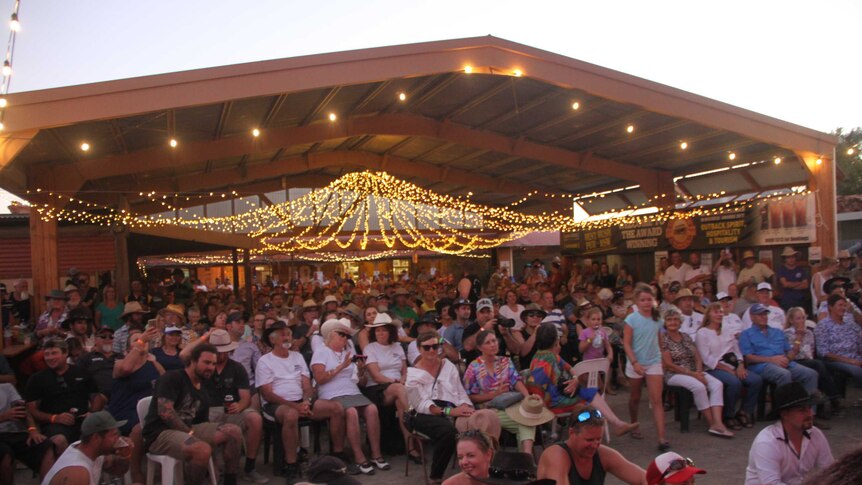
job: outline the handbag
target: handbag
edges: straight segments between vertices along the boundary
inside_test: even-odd
[[[725,363],[725,364],[729,365],[735,369],[737,369],[739,365],[739,361],[735,353],[731,352],[728,352],[721,356],[721,362]]]
[[[520,402],[525,397],[520,392],[514,391],[510,391],[498,395],[487,403],[487,407],[493,409],[504,410],[509,407]]]

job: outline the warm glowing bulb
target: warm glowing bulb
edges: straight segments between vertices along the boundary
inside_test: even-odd
[[[848,148],[846,152],[848,156],[849,155],[853,155],[855,152],[854,148],[850,147],[852,148]]]
[[[252,130],[252,133],[253,137],[259,137],[260,135],[260,130],[257,128],[256,128]]]
[[[7,107],[8,103],[7,99],[5,98],[0,98],[0,108],[4,108]]]
[[[818,158],[818,160],[817,158],[815,162],[816,164],[817,165],[821,165],[823,161],[822,158]]]
[[[626,129],[627,132],[629,133],[633,133],[634,129],[634,125],[628,125]]]
[[[169,142],[170,146],[173,148],[177,147],[178,143],[177,140],[172,138]]]
[[[523,74],[521,70],[517,69],[516,68],[513,72],[513,75],[516,77],[521,77]]]
[[[688,143],[684,141],[680,143],[680,149],[685,150],[688,148]]]
[[[7,60],[3,62],[2,70],[2,74],[7,77],[11,75],[12,74],[12,70],[10,62]]]
[[[464,67],[464,72],[468,74],[472,73],[473,69],[472,66],[468,65]]]
[[[19,32],[20,30],[20,23],[18,19],[17,13],[13,13],[11,17],[10,24],[10,29],[14,32]]]
[[[579,102],[575,101],[574,103],[573,101],[572,108],[573,110],[577,110],[581,107],[580,106]]]
[[[83,142],[80,146],[81,150],[85,152],[89,151],[90,147],[89,143],[85,142]]]
[[[777,157],[774,159],[774,163],[777,165],[781,163],[782,161],[783,160],[779,157]]]
[[[737,155],[733,152],[730,152],[728,156],[729,159],[731,160],[735,160],[736,156]]]
[[[336,121],[337,117],[338,116],[334,113],[330,113],[328,116],[329,120],[332,122]]]
[[[0,131],[3,131],[4,127],[4,125],[1,121],[0,123]]]
[[[404,92],[400,92],[398,95],[398,99],[401,101],[405,101],[407,96],[406,95]]]

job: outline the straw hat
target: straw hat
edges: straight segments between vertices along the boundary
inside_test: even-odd
[[[180,319],[182,323],[186,323],[185,314],[185,307],[181,304],[168,304],[162,311],[170,313],[177,315]]]
[[[228,332],[223,329],[215,329],[209,334],[208,343],[216,347],[219,353],[224,353],[232,351],[236,349],[239,343],[232,341]]]
[[[334,303],[338,304],[338,300],[335,296],[331,295],[327,295],[324,299],[323,301],[323,305],[325,305],[329,303]],[[303,307],[305,307],[305,304],[303,304]]]
[[[120,318],[124,318],[129,315],[135,313],[148,313],[144,309],[140,302],[136,301],[130,301],[124,305],[123,313],[120,316]]]
[[[308,299],[303,302],[302,307],[300,312],[301,314],[309,310],[310,309],[319,309],[319,305],[312,299]]]
[[[392,325],[396,327],[401,327],[403,324],[401,320],[397,319],[393,320],[387,313],[378,313],[375,318],[372,324],[367,324],[366,327],[372,328],[381,327],[387,325]]]
[[[785,246],[780,256],[780,257],[785,258],[785,257],[794,256],[798,255],[799,252],[791,247],[792,246]]]
[[[323,323],[320,330],[321,336],[326,340],[332,332],[337,331],[345,333],[352,336],[355,332],[349,320],[344,318],[339,319],[330,319]]]
[[[508,407],[505,411],[508,416],[513,420],[518,423],[525,426],[538,426],[553,420],[555,416],[551,411],[546,408],[542,399],[536,395],[529,395],[518,403]]]
[[[742,259],[743,260],[751,258],[755,258],[756,260],[756,257],[753,251],[751,250],[746,250],[743,252]]]
[[[678,301],[682,298],[687,298],[685,297],[692,298],[693,294],[691,290],[687,288],[682,288],[684,289],[679,290],[674,300],[674,302]]]

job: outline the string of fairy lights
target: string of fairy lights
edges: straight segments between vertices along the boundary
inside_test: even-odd
[[[260,241],[262,251],[272,253],[333,254],[356,246],[364,252],[370,243],[382,242],[389,251],[399,244],[408,250],[426,250],[444,254],[461,255],[479,252],[538,231],[572,232],[624,224],[662,223],[672,219],[714,215],[743,210],[770,200],[801,196],[811,192],[802,185],[791,190],[764,194],[745,200],[733,200],[718,204],[678,209],[674,206],[681,199],[675,194],[659,194],[639,204],[606,212],[599,217],[580,221],[558,210],[539,214],[526,214],[509,207],[495,207],[479,204],[466,197],[439,194],[383,172],[362,171],[345,174],[326,186],[289,201],[264,207],[248,202],[250,211],[223,217],[206,217],[186,211],[187,217],[180,217],[177,207],[173,216],[139,214],[93,203],[59,193],[35,190],[48,201],[32,204],[41,219],[133,228],[147,228],[176,226],[217,232],[245,234]],[[720,200],[725,192],[684,198],[685,202]],[[169,209],[168,194],[149,192],[145,197],[153,201],[161,200]],[[176,197],[204,197],[204,194],[172,194]],[[637,211],[649,207],[655,211],[646,215]],[[529,197],[550,196],[533,192]],[[232,190],[231,197],[240,195]]]
[[[20,0],[16,0],[13,5],[13,9],[9,23],[10,31],[5,56],[0,73],[2,76],[2,82],[0,82],[0,131],[3,131],[8,103],[8,101],[6,97],[9,91],[13,72],[12,67],[16,37],[21,28],[19,17]]]

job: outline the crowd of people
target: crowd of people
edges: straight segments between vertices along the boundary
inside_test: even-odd
[[[343,463],[346,475],[370,475],[391,469],[386,457],[405,453],[408,460],[422,462],[417,436],[433,448],[429,480],[442,483],[449,462],[456,454],[462,471],[446,483],[477,483],[505,466],[491,466],[498,444],[507,440],[534,465],[526,478],[550,479],[562,483],[602,483],[607,472],[628,483],[691,483],[701,470],[673,451],[665,432],[665,411],[674,404],[668,389],[685,389],[705,418],[709,435],[730,440],[755,423],[760,396],[771,388],[772,410],[778,420],[754,438],[745,483],[799,483],[808,472],[829,466],[833,459],[823,430],[831,417],[845,413],[842,392],[847,383],[862,384],[862,313],[859,309],[862,252],[824,259],[816,273],[798,260],[799,252],[787,246],[774,270],[746,250],[739,266],[725,249],[711,268],[701,264],[700,254],[672,252],[651,281],[641,281],[626,268],[593,261],[532,261],[517,278],[498,267],[487,279],[469,275],[332,276],[328,279],[291,277],[285,285],[269,280],[243,300],[225,284],[211,291],[176,268],[169,282],[132,280],[129,294],[120,296],[108,281],[91,288],[91,276],[72,270],[67,287],[47,293],[44,310],[31,317],[25,280],[2,297],[7,343],[29,342],[38,349],[12,368],[0,358],[0,484],[11,480],[16,459],[50,483],[122,475],[128,467],[134,482],[143,482],[142,458],[146,452],[171,456],[184,462],[186,483],[203,483],[213,458],[223,483],[268,483],[256,464],[265,429],[276,429],[283,443],[284,467],[276,472],[292,483],[313,469]],[[638,423],[644,384],[654,420],[649,434],[661,454],[644,470],[601,442],[606,429],[641,441],[647,432]],[[300,440],[300,428],[310,423],[326,423],[331,455],[324,464],[300,465],[314,458]],[[610,370],[597,388],[573,373],[575,363],[606,358]],[[627,388],[629,418],[618,416],[604,398]],[[544,427],[562,416],[568,419],[568,439],[551,447],[555,434]]]

